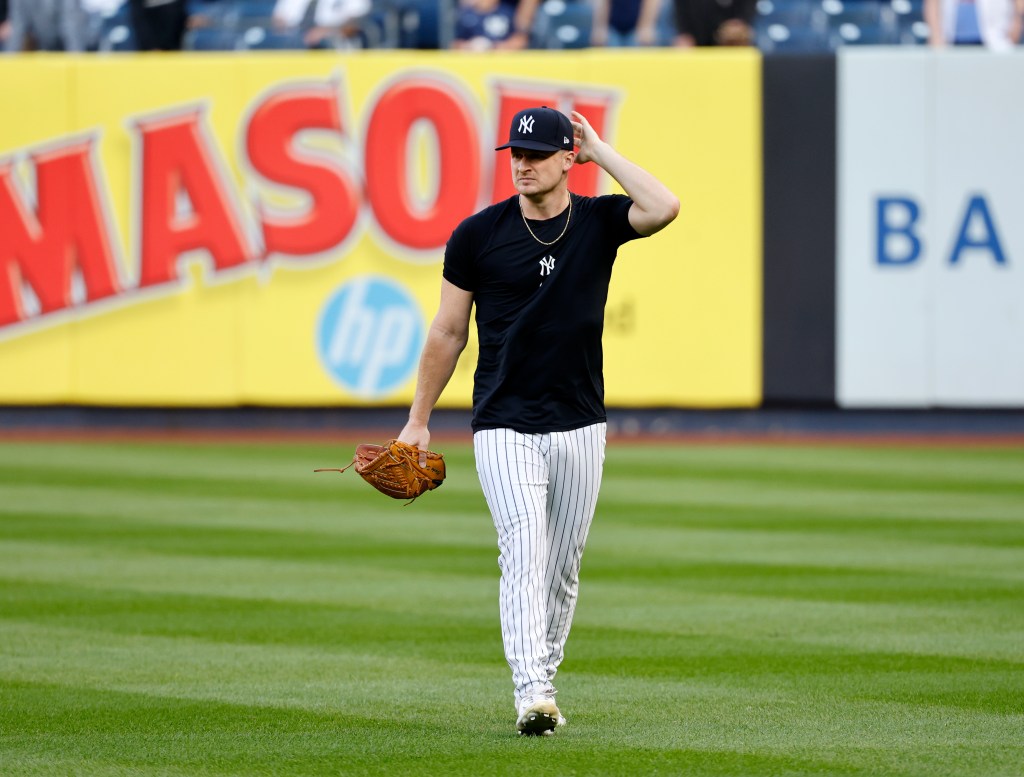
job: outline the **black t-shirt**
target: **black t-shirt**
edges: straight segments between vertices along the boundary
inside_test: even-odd
[[[570,219],[566,234],[552,246],[544,246],[527,231],[516,195],[465,219],[454,231],[446,247],[443,275],[450,283],[474,294],[479,341],[479,359],[475,375],[472,430],[507,427],[526,433],[566,431],[606,420],[604,401],[602,336],[608,288],[618,246],[640,236],[628,222],[628,212],[633,200],[621,194],[593,198],[572,194],[571,218],[566,210],[552,219],[528,222],[536,237],[548,243],[557,239]]]

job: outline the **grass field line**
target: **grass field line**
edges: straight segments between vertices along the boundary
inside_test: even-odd
[[[62,595],[80,598],[88,590],[109,591],[124,599],[134,594],[196,597],[205,601],[246,602],[256,605],[321,606],[342,612],[367,611],[410,613],[433,610],[456,623],[461,617],[495,620],[497,573],[489,568],[481,575],[447,575],[442,571],[299,562],[101,552],[49,543],[7,543],[2,546],[3,578],[9,587],[32,584],[69,587]],[[710,633],[726,633],[741,628],[749,633],[776,633],[780,622],[814,636],[831,635],[860,644],[876,632],[900,634],[900,625],[919,635],[941,633],[951,646],[960,645],[971,632],[988,634],[994,648],[1022,625],[1022,617],[1008,618],[1004,610],[1019,588],[1006,588],[1002,598],[992,598],[990,581],[973,581],[979,586],[970,609],[965,612],[962,597],[934,597],[924,604],[908,592],[890,600],[874,596],[844,602],[843,581],[834,596],[805,593],[805,581],[797,576],[790,585],[767,588],[737,587],[724,578],[716,583],[657,582],[646,577],[636,581],[605,580],[584,570],[582,585],[586,594],[577,616],[579,622],[626,626],[640,633],[698,630]],[[906,587],[908,578],[882,581],[885,586]],[[935,586],[930,577],[922,577],[919,586]],[[841,616],[843,629],[834,628],[836,616]],[[966,652],[978,650],[967,638]]]
[[[766,570],[798,564],[806,569],[907,573],[941,573],[946,576],[1016,582],[1024,580],[1024,549],[1017,547],[1002,548],[951,541],[916,542],[911,536],[896,541],[885,537],[860,539],[855,543],[836,543],[833,537],[800,532],[646,527],[640,533],[632,526],[610,521],[596,524],[587,568],[608,568],[609,563],[639,563],[669,573],[714,556],[724,565],[756,564]],[[253,576],[251,569],[308,571],[332,579],[344,567],[374,570],[399,564],[413,546],[446,552],[463,548],[460,566],[450,565],[450,570],[480,574],[495,570],[496,551],[483,536],[476,543],[459,534],[447,537],[431,536],[430,542],[417,540],[407,548],[396,538],[390,552],[361,553],[372,536],[362,533],[330,535],[335,543],[321,560],[309,558],[268,557],[277,533],[283,543],[293,534],[286,529],[264,535],[257,546],[245,546],[242,538],[220,537],[221,552],[196,545],[194,552],[169,540],[162,543],[145,537],[105,543],[106,534],[98,534],[95,542],[68,542],[7,539],[0,546],[13,563],[31,549],[46,552],[46,546],[65,547],[65,551],[87,563],[91,557],[118,556],[173,560],[178,564],[230,566],[233,573],[245,579]],[[146,522],[125,521],[124,529],[144,527]],[[313,541],[317,536],[300,533],[303,542]],[[406,571],[414,576],[417,571],[412,559]],[[431,574],[445,576],[445,570],[431,570]]]
[[[114,485],[83,487],[63,486],[57,494],[50,485],[0,483],[4,513],[22,512],[40,514],[54,513],[86,517],[116,517],[144,521],[175,520],[210,526],[238,524],[290,530],[353,531],[361,526],[369,530],[407,532],[414,529],[427,536],[433,527],[450,528],[479,527],[490,536],[493,532],[491,519],[478,488],[469,498],[452,499],[453,491],[446,491],[444,497],[432,499],[433,504],[420,500],[406,507],[404,502],[373,493],[377,499],[367,505],[367,485],[359,481],[359,488],[322,494],[305,492],[292,500],[259,498],[245,495],[244,488],[237,494],[203,495],[118,486]]]
[[[343,448],[303,447],[270,445],[233,448],[229,446],[202,445],[194,446],[164,446],[155,444],[98,446],[69,444],[55,446],[47,444],[19,443],[13,444],[0,441],[0,470],[15,472],[24,477],[41,476],[60,477],[62,473],[120,475],[130,482],[140,477],[209,481],[214,480],[254,481],[296,485],[308,488],[335,488],[362,482],[353,470],[343,473],[314,473],[315,468],[345,466],[351,463],[355,445]],[[451,471],[445,488],[454,483],[456,488],[478,486],[471,447],[461,444],[445,457]],[[224,459],[225,447],[230,450],[230,458]]]
[[[479,578],[432,569],[396,571],[386,565],[322,563],[303,561],[225,558],[167,554],[89,550],[72,544],[0,541],[0,575],[4,579],[124,588],[129,590],[200,595],[211,591],[221,596],[285,602],[335,602],[349,594],[367,606],[377,606],[377,602],[444,605],[451,603],[470,608],[474,601],[485,601],[494,609],[498,580],[497,570],[491,577],[492,590],[483,590]]]
[[[371,508],[363,500],[367,486],[360,481],[335,487],[318,486],[298,491],[247,497],[241,484],[237,494],[195,494],[147,483],[133,487],[128,483],[63,486],[59,495],[49,486],[21,483],[0,484],[8,509],[43,511],[62,509],[79,515],[102,515],[108,513],[136,516],[143,511],[149,520],[164,515],[223,521],[243,513],[279,525],[309,526],[313,520],[320,529],[349,528],[353,521],[387,520],[387,525],[423,530],[425,521],[439,521],[443,527],[468,516],[489,529],[490,519],[476,482],[458,487],[447,482],[444,489],[404,508],[401,503],[381,497]],[[694,511],[716,508],[744,509],[753,514],[783,508],[794,514],[819,514],[823,511],[835,517],[863,518],[868,516],[908,521],[998,521],[1024,525],[1024,497],[1010,494],[938,494],[920,490],[895,490],[867,493],[857,489],[774,486],[736,481],[727,486],[679,476],[669,485],[662,479],[626,477],[609,473],[604,480],[599,511],[613,504],[632,510],[641,519],[648,508],[673,507],[681,520]],[[228,515],[219,509],[230,498],[233,510]],[[69,496],[76,497],[69,503],[60,503]],[[314,508],[329,508],[329,513]]]
[[[79,605],[63,614],[48,615],[41,603],[37,621],[97,621],[97,613],[87,605],[93,592],[114,605],[138,599],[129,629],[176,629],[173,618],[164,627],[149,614],[171,605],[183,610],[231,612],[241,606],[266,610],[273,605],[290,608],[293,620],[308,609],[310,623],[327,616],[333,623],[344,617],[354,623],[353,639],[360,639],[357,613],[372,615],[375,623],[389,615],[400,621],[419,617],[425,609],[438,614],[456,631],[481,623],[485,631],[497,634],[496,580],[431,580],[396,572],[371,579],[337,569],[332,577],[292,574],[284,577],[273,567],[261,574],[260,567],[219,569],[213,561],[205,565],[190,564],[188,559],[168,559],[162,567],[150,561],[113,557],[91,559],[88,564],[62,554],[40,555],[3,569],[7,588],[12,593],[27,585],[64,586],[52,590],[51,597],[74,597]],[[948,654],[968,657],[1010,659],[1019,658],[1024,629],[1022,618],[1007,618],[1004,605],[981,601],[966,614],[959,603],[817,601],[795,596],[689,591],[667,586],[640,589],[584,580],[585,598],[577,614],[578,629],[593,628],[653,637],[676,635],[689,638],[743,634],[779,645],[786,641],[872,651],[926,654],[940,644]],[[275,640],[273,626],[267,625],[267,638]],[[155,597],[149,604],[141,596]],[[188,597],[177,603],[172,597]],[[45,568],[62,572],[39,572]]]
[[[963,480],[980,485],[996,482],[1022,483],[1021,466],[1024,462],[1024,448],[971,448],[969,457],[959,445],[925,444],[914,448],[850,445],[845,447],[806,445],[781,446],[768,444],[687,446],[624,446],[611,441],[608,447],[607,466],[654,471],[665,465],[692,473],[729,471],[740,475],[752,472],[769,476],[802,473],[812,477],[819,475],[872,475],[884,482],[892,479],[909,477],[937,480]]]
[[[605,527],[593,541],[591,547],[604,549],[610,554],[614,551],[642,559],[641,563],[685,566],[688,561],[699,562],[713,554],[731,564],[756,563],[766,568],[777,567],[781,569],[796,563],[805,568],[906,572],[942,570],[943,574],[1007,581],[1024,581],[1024,550],[1018,547],[1000,548],[967,545],[952,541],[919,543],[910,538],[899,541],[885,538],[859,540],[856,544],[841,544],[826,536],[795,532],[691,529],[686,531],[647,528],[641,536],[627,526]]]
[[[0,652],[5,657],[1,676],[8,680],[176,695],[181,698],[208,698],[233,702],[303,706],[312,700],[319,704],[331,703],[340,690],[369,697],[381,687],[423,684],[424,678],[445,676],[443,659],[381,653],[377,644],[369,642],[354,648],[342,644],[333,648],[217,641],[179,635],[168,636],[114,633],[110,631],[39,624],[13,619],[5,621],[6,638]],[[489,664],[459,663],[464,681],[488,678],[507,684],[500,654]],[[446,691],[438,687],[435,692],[439,697]],[[451,678],[456,686],[460,678]]]
[[[1002,641],[1011,648],[1020,648],[1018,641],[1024,629],[1024,617],[1006,618],[1004,604],[980,601],[966,615],[960,603],[858,602],[813,599],[769,593],[733,593],[687,590],[669,586],[644,588],[644,595],[615,583],[583,580],[586,597],[577,614],[578,624],[626,630],[636,634],[720,634],[741,632],[755,637],[804,632],[806,640],[845,639],[856,645],[873,644],[880,629],[890,643],[900,637],[898,626],[913,627],[913,634],[938,641],[939,633],[951,649],[974,631],[984,631],[994,652]],[[353,576],[285,578],[249,568],[247,577],[227,571],[219,578],[213,569],[170,560],[172,573],[149,562],[130,564],[112,556],[86,566],[67,556],[51,555],[4,566],[1,578],[13,593],[17,586],[55,586],[55,595],[77,596],[80,607],[89,592],[108,593],[114,598],[129,601],[132,596],[187,597],[198,602],[220,603],[227,612],[234,602],[266,607],[326,608],[336,617],[359,612],[400,615],[421,613],[429,607],[454,625],[481,620],[497,629],[496,581],[466,580],[447,581],[397,573],[372,581]],[[40,565],[61,562],[65,572],[38,572]],[[126,567],[117,574],[102,575],[112,566]],[[97,617],[94,612],[82,611],[83,620]],[[970,639],[969,653],[977,655],[977,645]],[[430,593],[416,594],[415,590],[429,585]],[[139,617],[146,612],[143,600],[139,602]]]
[[[676,506],[681,516],[688,510],[713,507],[732,507],[757,511],[781,508],[803,512],[825,510],[836,516],[862,517],[866,515],[904,519],[1024,521],[1024,493],[965,493],[893,486],[884,490],[852,487],[747,482],[737,477],[727,484],[679,474],[668,483],[664,477],[625,475],[607,471],[602,488],[602,505],[609,501],[632,506],[641,514],[646,506]],[[179,501],[198,510],[216,505],[219,499],[232,498],[237,508],[246,508],[257,514],[276,506],[280,519],[299,518],[313,506],[334,507],[341,519],[361,506],[366,485],[355,477],[344,483],[322,481],[306,484],[282,483],[276,491],[268,481],[250,487],[251,480],[239,480],[229,489],[230,479],[218,478],[216,492],[191,491],[179,485],[185,476],[163,477],[153,474],[137,484],[123,477],[116,483],[102,481],[62,484],[63,493],[78,494],[84,511],[89,503],[112,497],[115,505],[147,504],[159,511],[161,500]],[[375,513],[363,509],[358,516],[363,518],[388,516],[403,522],[447,512],[454,495],[468,499],[485,519],[486,510],[475,479],[451,479],[445,483],[444,490],[430,495],[428,503],[411,505],[399,513],[400,503],[379,497]],[[22,479],[0,485],[14,499],[39,507],[46,504],[53,488]]]
[[[1024,497],[1020,495],[935,493],[925,490],[896,489],[866,492],[862,489],[750,483],[737,479],[726,486],[684,476],[678,477],[670,484],[663,478],[610,475],[602,485],[602,499],[635,505],[638,513],[647,505],[677,505],[682,516],[689,509],[704,507],[741,507],[753,510],[784,508],[788,510],[825,510],[831,515],[860,517],[867,515],[886,517],[963,520],[981,519],[1019,522],[1023,520]]]
[[[5,648],[4,681],[55,687],[100,690],[162,698],[213,702],[269,709],[335,712],[369,719],[428,716],[455,693],[468,714],[489,715],[508,705],[502,665],[460,665],[460,677],[447,678],[440,663],[404,657],[399,661],[371,654],[214,643],[179,637],[155,638],[13,624],[11,647]],[[638,676],[588,678],[583,672],[567,684],[565,695],[584,709],[599,709],[603,694],[628,696],[633,704],[662,706],[653,723],[664,744],[680,746],[699,741],[703,746],[772,746],[798,731],[804,746],[892,744],[921,739],[940,745],[960,741],[976,745],[1004,743],[1024,720],[1024,716],[960,710],[953,706],[874,697],[881,687],[865,685],[861,697],[845,698],[843,711],[834,708],[837,677],[823,674],[816,688],[804,689],[799,703],[792,698],[792,677],[761,678],[755,683],[716,678],[713,683],[690,677],[676,681]],[[731,725],[727,737],[715,725],[712,703],[746,710],[746,725]],[[620,746],[649,739],[651,730],[620,731]],[[384,695],[390,702],[384,711],[374,703]]]
[[[48,484],[77,489],[86,494],[116,489],[143,495],[170,494],[192,497],[222,496],[233,493],[243,498],[279,502],[344,504],[346,495],[363,493],[368,486],[352,471],[340,474],[334,472],[314,473],[312,468],[287,477],[262,477],[250,471],[233,476],[207,473],[196,476],[177,471],[163,472],[159,463],[150,462],[149,467],[141,472],[120,472],[99,478],[87,468],[65,468],[58,475],[42,473],[38,468],[15,465],[0,466],[0,477],[4,486]],[[464,472],[447,477],[444,483],[444,493],[480,495],[479,485],[474,474]],[[378,494],[379,505],[401,506],[402,502],[396,502]]]
[[[953,481],[980,487],[1008,483],[1023,487],[1024,448],[972,448],[967,458],[959,446],[930,445],[916,449],[868,447],[738,445],[664,446],[645,447],[611,442],[605,469],[610,472],[637,470],[655,473],[665,468],[697,475],[734,477],[749,474],[763,480],[800,473],[846,477],[869,476],[883,483],[901,479],[930,480],[940,485]],[[219,445],[101,444],[0,443],[0,468],[13,467],[26,472],[59,470],[146,475],[156,473],[200,479],[236,478],[298,483],[309,482],[314,467],[343,466],[351,460],[355,442],[329,446],[272,444],[244,446]],[[474,485],[476,479],[471,445],[455,444],[445,450],[451,476]]]

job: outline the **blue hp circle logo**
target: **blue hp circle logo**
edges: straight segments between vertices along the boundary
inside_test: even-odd
[[[353,394],[369,399],[385,396],[406,382],[415,371],[424,336],[422,315],[416,302],[403,287],[390,279],[379,276],[361,276],[352,280],[337,290],[322,310],[318,327],[318,353],[322,363],[330,375]]]

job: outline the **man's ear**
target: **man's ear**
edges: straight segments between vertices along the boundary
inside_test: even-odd
[[[575,157],[576,155],[574,151],[571,151],[566,153],[563,159],[563,170],[567,171],[571,168],[574,163]]]

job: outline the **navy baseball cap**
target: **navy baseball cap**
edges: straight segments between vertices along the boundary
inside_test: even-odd
[[[573,129],[569,118],[557,110],[543,106],[519,111],[513,118],[509,132],[509,142],[494,149],[519,148],[544,151],[573,150]]]

